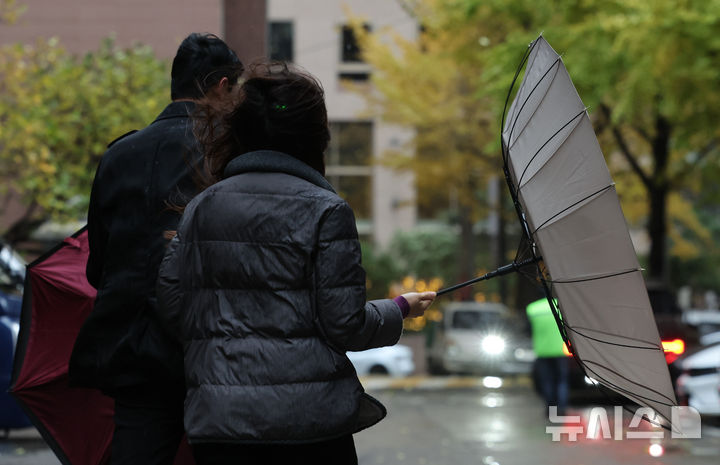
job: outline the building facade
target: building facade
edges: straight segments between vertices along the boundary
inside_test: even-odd
[[[351,31],[347,26],[349,13],[362,18],[368,28],[375,30],[391,25],[403,37],[413,38],[417,32],[417,23],[395,1],[366,0],[268,0],[267,20],[268,24],[268,48],[270,57],[292,61],[315,75],[324,86],[331,128],[332,138],[326,158],[327,177],[339,192],[353,207],[361,236],[383,246],[387,245],[396,231],[410,228],[415,224],[416,213],[412,175],[391,170],[379,163],[382,155],[388,149],[398,150],[405,146],[412,135],[410,131],[384,123],[380,119],[367,116],[367,102],[357,89],[373,92],[369,79],[372,69],[362,61]],[[356,90],[351,90],[344,84],[348,81],[352,82]]]

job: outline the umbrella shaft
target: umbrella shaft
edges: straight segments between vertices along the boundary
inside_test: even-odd
[[[518,262],[514,262],[500,267],[495,270],[465,282],[457,284],[447,288],[437,291],[438,296],[448,293],[473,284],[481,281],[488,280],[492,278],[512,273],[517,271],[523,267],[537,262],[541,260],[541,257],[534,257]]]

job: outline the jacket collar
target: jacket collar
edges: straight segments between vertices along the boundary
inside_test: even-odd
[[[168,104],[158,117],[154,120],[157,121],[165,119],[183,117],[187,117],[194,111],[195,107],[195,102],[189,101],[175,101]]]
[[[260,150],[246,153],[239,156],[230,161],[224,171],[225,178],[235,175],[248,172],[280,172],[301,178],[331,192],[336,192],[327,180],[318,172],[303,162],[287,154],[281,152],[266,150]]]

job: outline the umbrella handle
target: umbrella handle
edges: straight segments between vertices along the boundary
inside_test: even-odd
[[[543,258],[538,256],[518,262],[514,261],[511,263],[500,267],[483,275],[462,283],[457,284],[437,291],[437,297],[484,280],[488,280],[495,277],[504,275],[519,271],[519,269],[525,266],[539,262]]]

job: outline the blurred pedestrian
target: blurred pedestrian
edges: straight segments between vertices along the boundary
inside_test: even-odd
[[[98,291],[94,309],[82,327],[74,347],[69,368],[70,380],[73,385],[100,389],[115,400],[115,430],[111,447],[111,464],[171,464],[183,435],[182,414],[185,391],[182,367],[182,348],[155,319],[153,309],[156,305],[155,286],[158,268],[167,244],[163,231],[175,229],[180,215],[168,207],[168,203],[177,204],[185,202],[196,193],[193,167],[201,158],[193,133],[190,115],[199,101],[221,103],[232,96],[243,67],[236,54],[217,36],[193,33],[183,40],[172,63],[171,78],[171,102],[149,127],[125,135],[111,143],[100,161],[93,184],[88,215],[90,253],[86,270],[88,280]]]
[[[565,345],[547,298],[543,298],[529,304],[525,309],[531,325],[532,333],[533,347],[536,357],[534,369],[534,374],[537,389],[544,400],[547,407],[556,406],[558,415],[563,415],[567,408],[569,395],[569,358],[565,353]]]
[[[387,414],[383,405],[365,393],[345,352],[395,344],[401,335],[403,318],[421,316],[436,296],[434,292],[409,293],[397,298],[366,302],[366,282],[353,212],[326,181],[323,157],[330,137],[323,90],[313,76],[283,64],[255,65],[241,87],[238,106],[218,124],[208,124],[205,158],[212,184],[188,205],[162,264],[158,284],[159,309],[170,333],[177,334],[184,346],[187,392],[184,424],[198,464],[288,464],[357,464],[353,434],[380,421]]]

